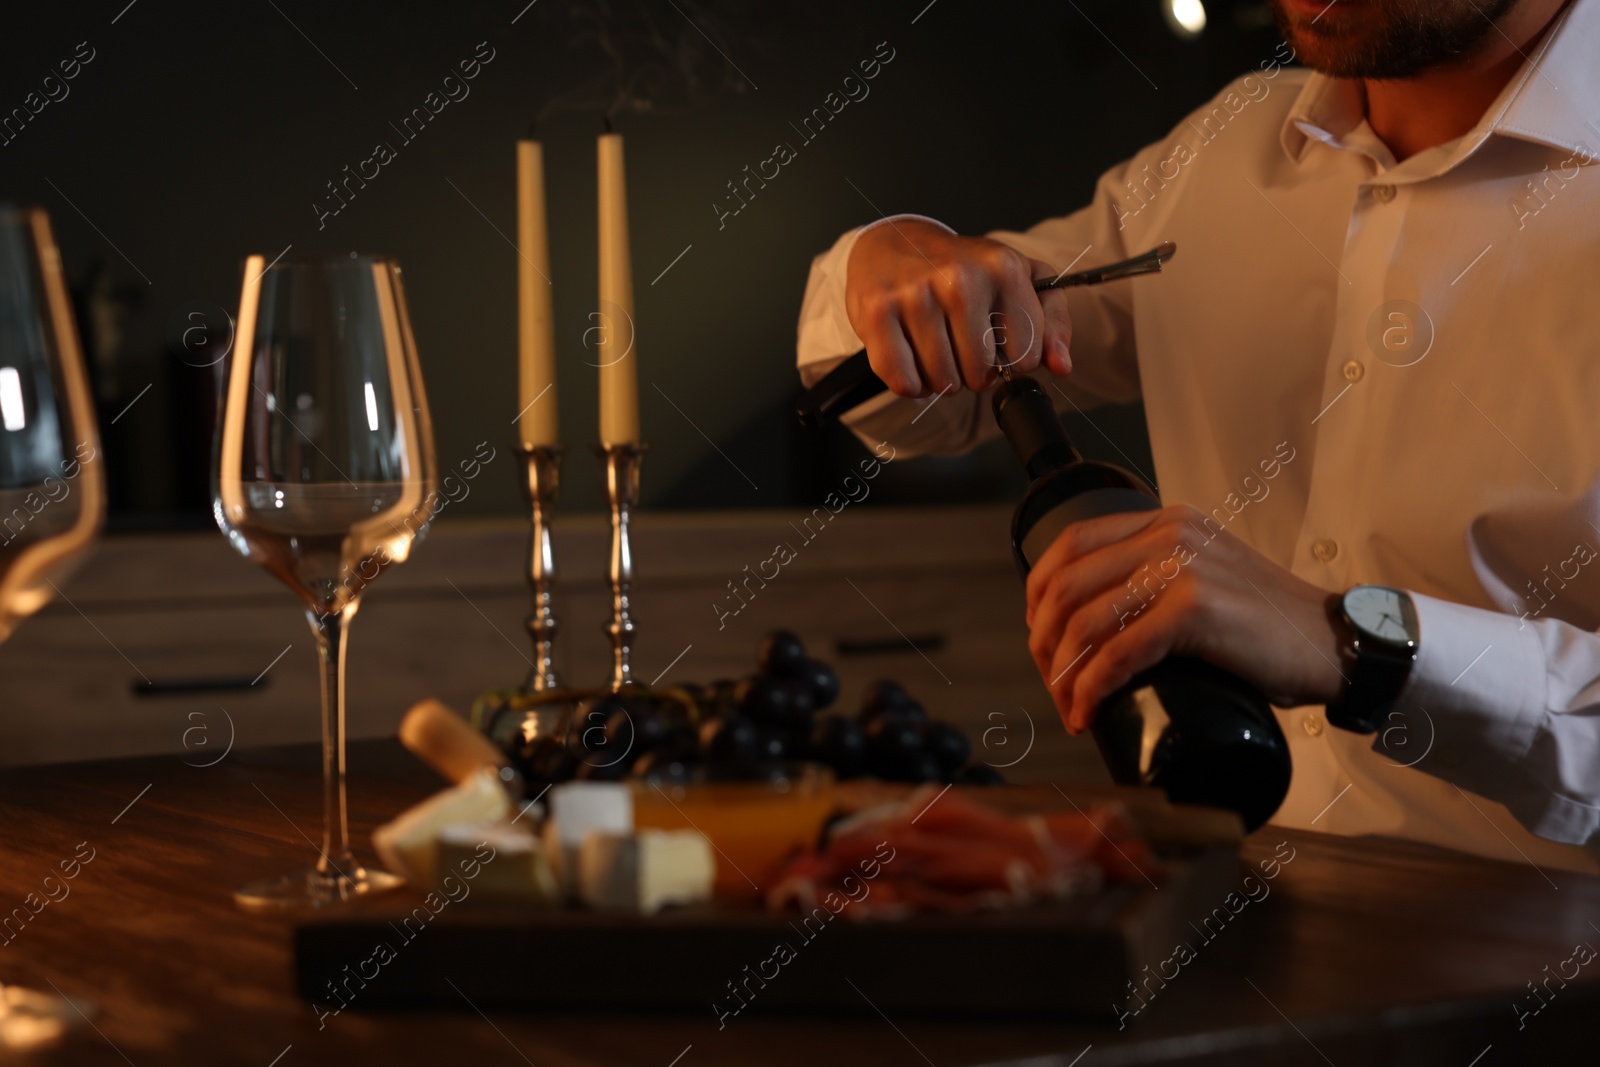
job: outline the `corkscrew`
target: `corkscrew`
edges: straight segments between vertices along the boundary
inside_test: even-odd
[[[842,362],[803,394],[797,404],[796,413],[802,425],[814,426],[836,418],[885,391],[888,387],[872,370],[866,351],[862,350]],[[1051,279],[1036,279],[1033,284],[1035,292],[1098,284],[1140,275],[1160,272],[1165,262],[1175,254],[1176,244],[1168,241],[1143,254],[1118,262],[1074,273],[1062,273]],[[999,372],[1004,380],[1010,381],[1012,376],[1009,364],[999,360]]]

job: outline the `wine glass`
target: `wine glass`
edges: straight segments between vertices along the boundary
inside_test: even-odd
[[[104,473],[93,406],[57,249],[47,215],[39,208],[0,204],[0,643],[27,617],[45,605],[100,531],[105,513]],[[20,1050],[50,1044],[63,1034],[79,1009],[61,996],[6,983],[0,986],[0,1050]]]
[[[0,641],[6,640],[22,620],[46,604],[58,590],[56,584],[83,555],[102,526],[105,511],[103,473],[95,418],[57,250],[47,215],[39,208],[0,205]]]
[[[229,371],[218,440],[214,508],[217,523],[237,550],[287,584],[303,602],[321,660],[324,832],[320,858],[312,870],[236,890],[235,901],[251,911],[323,905],[394,887],[398,876],[358,864],[349,847],[345,793],[345,653],[347,629],[365,589],[389,567],[404,561],[439,507],[432,429],[398,264],[387,258],[353,254],[342,257],[265,264],[261,255],[247,259],[236,335],[240,341]]]

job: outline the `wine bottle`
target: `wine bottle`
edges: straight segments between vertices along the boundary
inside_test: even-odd
[[[1265,696],[1237,676],[1196,658],[1174,655],[1136,676],[1101,703],[1091,731],[1115,783],[1161,788],[1173,803],[1206,805],[1237,811],[1249,832],[1264,824],[1279,807],[1290,785],[1291,765],[1287,742]],[[1159,508],[1159,498],[1141,478],[1114,465],[1086,460],[1074,449],[1048,396],[1034,379],[1017,375],[999,386],[993,397],[994,417],[1032,481],[1015,511],[1012,527],[1012,553],[1024,578],[1065,527],[1074,522],[1109,514]]]

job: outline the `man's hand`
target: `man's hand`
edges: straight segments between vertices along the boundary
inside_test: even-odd
[[[1192,506],[1175,506],[1153,511],[1109,515],[1076,523],[1066,528],[1030,573],[1027,584],[1027,620],[1031,630],[1030,649],[1068,731],[1077,734],[1090,727],[1100,702],[1138,673],[1172,654],[1188,654],[1228,670],[1255,684],[1277,706],[1328,702],[1340,695],[1346,682],[1338,665],[1338,637],[1325,609],[1330,592],[1301,580],[1217,525]]]
[[[923,221],[900,220],[873,228],[858,239],[847,262],[846,307],[852,325],[865,344],[873,370],[897,395],[921,398],[964,386],[977,392],[997,378],[996,340],[1005,346],[1003,359],[1017,372],[1030,371],[1042,362],[1058,376],[1070,372],[1069,344],[1071,333],[1066,297],[1059,289],[1035,294],[1032,280],[1055,277],[1058,272],[1048,264],[1027,258],[1010,247],[988,239],[959,237]]]

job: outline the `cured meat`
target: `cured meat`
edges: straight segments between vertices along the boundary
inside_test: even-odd
[[[904,801],[869,809],[836,824],[823,851],[807,851],[790,862],[767,897],[769,908],[822,906],[855,919],[894,917],[918,911],[955,913],[1019,906],[1096,890],[1103,884],[1159,877],[1159,862],[1132,828],[1124,808],[1111,802],[1075,811],[1015,817],[1002,814],[962,794],[929,786],[918,790]]]

